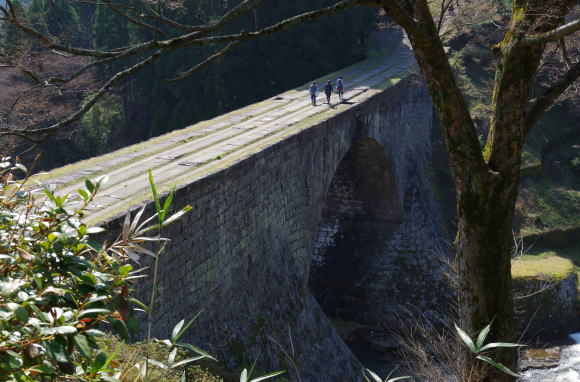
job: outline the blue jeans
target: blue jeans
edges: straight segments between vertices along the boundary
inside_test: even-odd
[[[312,93],[310,94],[311,98],[312,104],[315,104],[316,102],[316,94]]]

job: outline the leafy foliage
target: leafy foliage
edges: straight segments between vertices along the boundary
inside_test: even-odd
[[[518,347],[523,345],[512,343],[491,343],[485,344],[485,340],[490,331],[492,323],[490,323],[480,332],[475,342],[471,339],[467,333],[455,325],[455,328],[460,338],[465,345],[474,356],[477,359],[487,363],[505,373],[518,378],[520,376],[504,365],[495,361],[489,357],[482,354],[484,351],[496,348],[509,348]]]
[[[365,379],[366,382],[394,382],[409,379],[412,377],[408,376],[403,376],[392,378],[390,378],[391,374],[395,371],[393,370],[384,380],[377,375],[377,374],[372,371],[368,369],[363,369],[363,375]]]
[[[117,242],[103,247],[89,235],[103,231],[97,227],[87,227],[81,220],[84,210],[92,201],[105,179],[85,182],[86,188],[78,190],[78,196],[58,195],[46,188],[25,189],[24,184],[11,181],[13,171],[27,171],[22,165],[11,165],[9,158],[3,158],[0,168],[0,260],[0,375],[0,379],[8,381],[37,381],[39,376],[48,377],[72,376],[85,381],[115,380],[115,371],[110,365],[113,358],[100,350],[96,338],[103,334],[99,329],[105,324],[111,326],[123,339],[128,339],[130,329],[139,330],[128,296],[131,289],[130,280],[140,277],[130,264],[126,263],[127,256]]]

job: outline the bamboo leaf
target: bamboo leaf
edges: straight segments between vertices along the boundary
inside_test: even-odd
[[[142,207],[137,213],[134,218],[129,230],[134,233],[137,226],[145,209],[146,205],[143,205]]]
[[[168,357],[167,363],[167,367],[172,369],[175,362],[175,356],[176,358],[178,348],[176,346],[170,353]]]
[[[177,341],[178,338],[177,337],[179,334],[185,322],[183,319],[177,323],[174,327],[172,331],[171,338],[171,340],[173,343]]]
[[[168,225],[172,223],[180,218],[192,209],[192,207],[188,205],[180,210],[180,211],[174,214],[166,220],[164,221],[163,226]]]
[[[213,359],[211,360],[218,361],[208,353],[190,344],[184,343],[176,343],[176,345],[190,350],[206,358]]]
[[[247,369],[243,369],[243,370],[240,376],[240,382],[247,382],[248,380],[248,374]]]
[[[487,349],[496,348],[504,348],[517,347],[524,346],[526,345],[522,345],[513,343],[489,343],[481,348],[480,351],[489,350]]]
[[[479,334],[478,339],[477,337],[476,347],[478,352],[483,345],[485,340],[490,330],[492,323],[491,323],[485,327]]]
[[[122,230],[122,237],[123,241],[128,241],[130,232],[129,227],[130,229],[130,219],[131,213],[132,212],[128,211],[127,212],[124,219]]]
[[[164,222],[161,218],[161,208],[158,193],[156,188],[151,170],[149,170],[148,174],[149,178],[150,186],[153,196],[156,209],[160,222]]]
[[[138,306],[146,312],[149,313],[149,307],[145,304],[139,300],[135,298],[131,298],[128,300]]]
[[[519,377],[519,375],[515,373],[508,368],[504,365],[493,360],[491,358],[479,355],[479,356],[475,357],[493,366],[503,372],[510,375],[515,377]]]
[[[168,370],[168,367],[164,364],[163,363],[153,359],[149,359],[148,361],[149,363],[158,367],[164,370]]]
[[[250,382],[257,382],[272,378],[279,375],[284,373],[284,371],[277,371],[268,374],[251,380]]]
[[[164,220],[166,215],[168,211],[171,206],[172,201],[174,196],[175,188],[174,186],[170,193],[166,199],[162,209],[161,214],[160,216],[162,221]]]
[[[461,339],[470,350],[470,351],[474,353],[474,354],[478,352],[471,338],[461,329],[455,324],[454,323],[455,328]]]
[[[199,356],[197,357],[189,358],[178,362],[174,364],[172,368],[174,369],[189,363],[197,361],[202,359],[206,357],[202,356]]]
[[[200,311],[192,318],[184,328],[179,331],[174,341],[177,342],[183,335],[187,330],[193,323],[201,313],[203,311]]]
[[[365,376],[366,379],[366,374],[367,373],[372,377],[375,382],[383,382],[382,380],[377,374],[370,370],[369,369],[365,369],[364,368],[363,373]],[[368,381],[368,378],[367,379]],[[366,372],[365,371],[366,370]]]

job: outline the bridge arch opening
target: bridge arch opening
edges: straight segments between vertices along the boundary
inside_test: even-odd
[[[373,138],[364,138],[357,141],[344,156],[336,170],[326,195],[314,245],[309,276],[309,287],[322,309],[340,331],[336,323],[354,323],[354,326],[376,326],[376,317],[372,317],[372,303],[369,294],[373,290],[375,282],[371,276],[373,264],[379,256],[384,256],[386,252],[386,245],[393,232],[400,226],[402,219],[402,208],[396,181],[395,171],[382,146]],[[345,338],[345,333],[340,333],[347,342],[352,342],[352,338]]]

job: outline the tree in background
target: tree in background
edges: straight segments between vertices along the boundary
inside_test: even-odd
[[[79,25],[79,19],[76,10],[68,0],[33,0],[28,9],[28,18],[35,27],[47,34],[53,37],[57,37],[62,41],[69,44],[78,41]]]
[[[76,111],[68,117],[46,127],[28,130],[0,127],[0,136],[23,134],[34,142],[71,124],[80,118],[110,89],[121,81],[150,66],[161,58],[181,49],[213,47],[218,49],[176,76],[181,81],[221,57],[236,46],[269,36],[288,28],[347,8],[371,5],[381,9],[407,32],[439,117],[449,153],[458,201],[457,212],[459,217],[456,247],[461,283],[461,325],[472,335],[495,319],[493,339],[512,340],[513,334],[510,259],[512,221],[518,188],[522,148],[527,135],[539,118],[580,77],[580,61],[561,49],[561,56],[568,66],[544,88],[535,87],[536,76],[542,65],[542,58],[551,44],[560,44],[580,30],[580,19],[573,12],[579,1],[551,0],[514,0],[511,6],[501,2],[509,17],[503,41],[493,48],[497,63],[493,94],[490,104],[490,129],[485,145],[481,147],[470,111],[455,78],[439,35],[447,11],[458,4],[452,0],[438,1],[440,12],[435,19],[427,0],[345,0],[274,23],[260,24],[256,29],[238,28],[230,29],[236,22],[262,8],[267,0],[245,0],[226,10],[223,15],[193,25],[180,23],[143,2],[144,14],[132,13],[105,2],[110,9],[135,25],[149,31],[154,37],[113,49],[81,49],[54,41],[16,17],[11,3],[0,9],[5,19],[50,49],[64,53],[88,56],[97,59],[88,66],[106,65],[127,59],[131,62],[125,69],[116,73]],[[503,350],[493,357],[511,368],[515,363],[515,351]],[[498,381],[513,378],[502,374],[490,374],[489,380]],[[57,82],[53,79],[46,79],[49,85]]]

